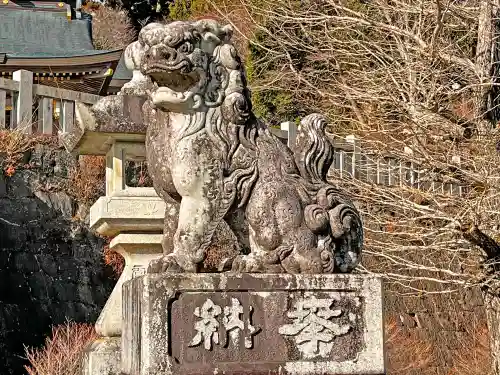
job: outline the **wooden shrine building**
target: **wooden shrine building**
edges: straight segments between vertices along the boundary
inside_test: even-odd
[[[70,3],[50,1],[0,0],[0,78],[12,79],[15,71],[23,69],[33,72],[33,83],[67,89],[97,95],[105,95],[119,91],[120,87],[131,78],[131,74],[125,67],[121,59],[123,50],[97,50],[93,48],[91,17],[83,15],[79,10],[81,4],[80,0]],[[7,112],[12,109],[12,98],[7,98]]]

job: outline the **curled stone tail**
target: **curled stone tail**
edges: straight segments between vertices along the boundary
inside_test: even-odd
[[[326,177],[329,169],[333,161],[334,155],[334,150],[332,145],[326,137],[325,129],[327,124],[326,119],[321,114],[312,114],[303,118],[300,124],[296,143],[292,148],[296,164],[303,178],[317,182],[319,181],[326,182]]]
[[[316,199],[317,203],[306,206],[304,212],[304,219],[305,223],[310,230],[318,236],[318,247],[324,273],[342,272],[341,273],[349,272],[356,267],[360,260],[360,255],[362,250],[363,238],[363,234],[361,217],[353,204],[348,200],[341,196],[337,190],[330,186],[326,186],[317,193]]]

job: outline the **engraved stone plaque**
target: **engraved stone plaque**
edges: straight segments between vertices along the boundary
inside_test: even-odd
[[[135,278],[144,275],[146,272],[146,267],[142,265],[134,265],[132,268],[132,278]]]
[[[252,274],[236,275],[214,274],[183,274],[179,275],[146,275],[128,282],[124,288],[124,322],[122,370],[126,375],[193,374],[341,374],[377,375],[384,374],[381,280],[374,277],[354,275],[306,275]]]

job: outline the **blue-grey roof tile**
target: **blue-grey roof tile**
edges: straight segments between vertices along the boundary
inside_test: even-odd
[[[88,20],[69,20],[62,15],[49,12],[22,10],[2,9],[0,6],[0,53],[5,53],[9,56],[16,57],[64,57],[93,54],[104,52],[94,50],[90,30],[91,25]]]
[[[123,80],[128,80],[132,79],[132,73],[125,65],[123,55],[122,55],[121,59],[120,59],[115,72],[113,76],[114,79]]]

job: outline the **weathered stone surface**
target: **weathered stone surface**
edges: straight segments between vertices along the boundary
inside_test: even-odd
[[[40,144],[28,153],[23,161],[29,168],[18,165],[13,176],[5,176],[1,173],[5,188],[0,194],[0,375],[15,375],[25,373],[23,366],[27,364],[24,346],[40,348],[53,327],[65,323],[68,319],[77,322],[94,323],[115,283],[111,270],[105,267],[102,254],[103,239],[96,236],[82,222],[71,220],[72,209],[77,203],[62,189],[70,183],[69,173],[78,163],[65,149],[57,149]]]
[[[83,375],[119,375],[120,373],[121,347],[120,349],[120,338],[102,338],[95,341],[86,349],[83,359]]]
[[[122,196],[102,197],[91,207],[90,214],[90,226],[100,234],[108,236],[114,236],[119,233],[124,231],[145,232],[154,232],[161,233],[164,225],[165,207],[164,201],[156,195],[152,189],[146,189],[142,196],[138,196],[134,194],[129,195],[123,194]],[[135,192],[142,189],[134,189]],[[153,194],[145,194],[151,192]]]
[[[129,95],[114,95],[101,98],[95,105],[91,106],[81,103],[76,103],[76,125],[69,132],[59,133],[60,142],[64,145],[67,150],[79,149],[79,154],[96,154],[96,147],[103,147],[106,142],[106,138],[117,134],[121,134],[125,137],[132,139],[144,139],[146,128],[143,118],[142,107],[145,101],[145,98]],[[94,142],[97,138],[98,142]]]
[[[218,270],[231,269],[236,272],[339,273],[350,272],[360,261],[363,238],[362,223],[356,208],[344,192],[326,182],[326,173],[333,160],[333,148],[325,134],[326,120],[322,115],[312,114],[302,120],[295,145],[289,150],[253,113],[243,65],[231,41],[232,28],[204,18],[194,22],[152,23],[142,29],[137,40],[127,48],[128,67],[141,71],[143,81],[149,79],[153,84],[146,92],[148,100],[142,105],[144,123],[147,127],[146,141],[148,169],[158,194],[169,204],[179,206],[178,214],[165,221],[165,234],[169,233],[170,243],[164,242],[164,257],[150,265],[150,272],[202,272],[210,247],[224,251],[233,246],[236,254],[229,256],[210,254],[213,259],[219,258]],[[225,241],[224,247],[215,242],[221,239]],[[235,223],[233,218],[244,218]]]
[[[124,324],[122,338],[122,370],[125,375],[250,374],[374,374],[384,374],[382,303],[381,279],[373,277],[354,275],[220,274],[148,275],[124,283]]]
[[[143,48],[139,42],[133,42],[124,50],[124,61],[127,68],[132,71],[132,79],[122,87],[121,92],[126,95],[133,95],[141,97],[147,97],[147,91],[151,89],[152,83],[150,79],[142,74],[140,70],[140,59],[138,58],[141,54]],[[150,28],[155,26],[150,24],[150,25],[145,26],[145,29]]]
[[[113,95],[101,99],[92,107],[91,111],[95,117],[96,126],[92,131],[103,132],[136,133],[144,133],[146,129],[142,113],[142,109],[145,99],[137,96],[123,95]]]
[[[121,317],[122,311],[122,287],[125,282],[146,273],[147,267],[150,261],[161,256],[162,252],[162,248],[161,244],[163,238],[162,234],[130,234],[122,233],[114,237],[110,244],[110,248],[122,255],[125,261],[125,267],[102,311],[96,323],[96,330],[99,335],[107,337],[120,337],[122,330],[122,321]]]

